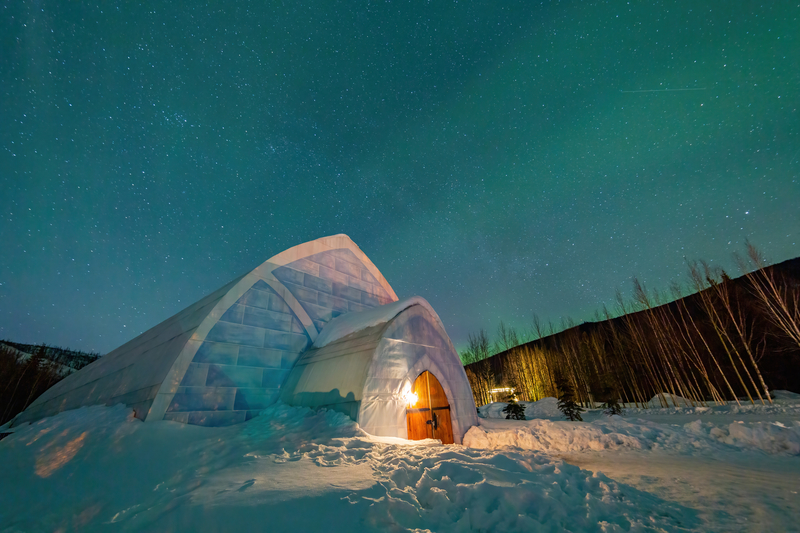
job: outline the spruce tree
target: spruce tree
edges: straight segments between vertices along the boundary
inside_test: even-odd
[[[608,399],[604,404],[604,414],[609,415],[607,416],[620,415],[620,417],[623,413],[623,410],[617,399]]]
[[[606,379],[601,393],[598,395],[603,403],[604,414],[608,416],[619,415],[623,415],[623,409],[618,400],[619,394],[615,387],[608,382],[610,381]]]
[[[558,409],[571,421],[582,421],[580,414],[583,410],[574,400],[574,392],[572,387],[568,380],[567,380],[560,376],[556,384],[561,393],[558,400]]]
[[[526,420],[525,414],[524,412],[526,407],[518,403],[512,398],[509,402],[507,406],[503,410],[503,412],[506,413],[506,419],[519,420]]]

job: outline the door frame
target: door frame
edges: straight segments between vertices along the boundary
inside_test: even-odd
[[[435,361],[427,353],[416,361],[414,365],[410,368],[405,377],[406,382],[412,387],[417,377],[426,370],[438,377],[447,375],[442,370],[439,364]],[[449,382],[440,380],[440,383],[450,404],[450,419],[453,435],[454,442],[460,445],[464,433],[467,429],[462,429],[461,424],[458,418],[460,413],[459,406],[453,402],[454,394],[450,387]],[[407,404],[403,403],[402,407],[404,416],[407,416]]]
[[[430,438],[450,441],[447,443],[454,443],[453,420],[450,398],[441,381],[431,370],[427,369],[421,372],[415,379],[412,385],[414,391],[416,388],[417,382],[425,376],[425,382],[427,402],[428,406],[416,408],[407,406],[405,412],[407,432],[410,426],[410,422],[409,415],[416,414],[429,413],[429,416],[424,416],[426,425],[431,425],[430,429],[426,428],[424,438]],[[431,376],[435,381],[441,390],[447,405],[436,407],[432,407],[431,394]],[[442,425],[438,423],[439,417],[436,415],[442,416],[442,411],[447,413],[447,423]],[[407,433],[407,438],[411,439],[411,435]],[[437,431],[442,433],[442,435],[437,435]]]

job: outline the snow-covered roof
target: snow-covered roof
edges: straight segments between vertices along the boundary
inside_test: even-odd
[[[363,311],[347,313],[334,319],[325,326],[314,342],[313,347],[318,348],[328,345],[351,334],[389,321],[406,309],[415,305],[421,305],[431,311],[434,316],[438,318],[428,302],[423,297],[416,296],[401,300]]]

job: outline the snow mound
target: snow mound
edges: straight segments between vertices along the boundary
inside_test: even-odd
[[[517,402],[525,407],[525,416],[528,420],[540,418],[563,418],[563,414],[558,410],[558,401],[556,398],[548,397],[534,402]],[[501,402],[496,402],[479,407],[479,411],[481,418],[505,419],[507,414],[502,411],[509,404]]]
[[[800,401],[800,394],[793,392],[785,390],[774,390],[776,391],[771,391],[772,399],[785,400]]]
[[[279,402],[261,411],[260,415],[256,417],[243,426],[240,438],[246,441],[254,441],[271,444],[273,448],[299,449],[310,443],[326,442],[333,438],[367,437],[366,433],[361,430],[355,422],[346,415],[335,411],[323,409],[315,410],[305,407],[293,407]]]
[[[660,408],[664,407],[668,408],[677,407],[692,407],[697,404],[686,398],[668,393],[662,393],[656,395],[648,402],[648,406],[652,408]]]
[[[800,455],[800,422],[795,422],[795,426],[787,426],[780,422],[769,422],[759,421],[747,424],[741,420],[725,426],[719,426],[697,420],[684,426],[687,432],[709,438],[738,448],[759,450],[769,454]]]
[[[641,408],[629,405],[625,407],[626,418],[670,415],[678,417],[685,416],[702,416],[727,417],[733,415],[745,415],[749,417],[764,417],[769,418],[791,416],[800,418],[800,401],[785,399],[774,400],[772,404],[762,403],[755,399],[754,404],[747,401],[734,402],[730,401],[720,405],[710,402],[705,405],[697,404],[693,407],[675,407],[671,405],[665,409],[657,405],[646,408]]]
[[[585,423],[563,422],[555,422],[547,420],[532,420],[517,428],[508,428],[491,425],[487,428],[474,426],[466,434],[463,440],[464,446],[487,449],[496,449],[510,446],[530,450],[553,452],[599,451],[625,448],[639,450],[643,448],[643,444],[638,438],[612,431],[607,431],[603,427]]]

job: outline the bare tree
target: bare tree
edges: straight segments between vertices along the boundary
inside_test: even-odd
[[[705,263],[694,262],[689,264],[690,278],[699,296],[706,315],[720,342],[743,389],[752,403],[754,403],[752,396],[741,374],[734,358],[735,354],[744,370],[746,368],[740,354],[730,339],[725,328],[725,324],[717,310],[713,298],[713,293],[708,290],[714,285],[715,281],[711,276],[707,275],[708,267]],[[738,398],[734,397],[738,403]]]
[[[495,351],[500,352],[507,351],[515,347],[520,344],[516,330],[510,326],[506,326],[501,319],[497,329],[497,339],[495,343]]]
[[[485,330],[481,329],[477,334],[469,334],[468,339],[468,346],[465,352],[471,361],[469,377],[471,373],[474,380],[471,384],[473,391],[477,405],[484,405],[491,402],[491,396],[490,391],[494,386],[494,374],[490,363],[488,359],[490,355],[490,342]]]
[[[777,275],[774,268],[768,268],[760,251],[747,240],[746,245],[748,262],[738,254],[734,254],[738,264],[750,283],[750,288],[765,310],[769,320],[800,348],[800,286],[791,284],[782,276]]]

